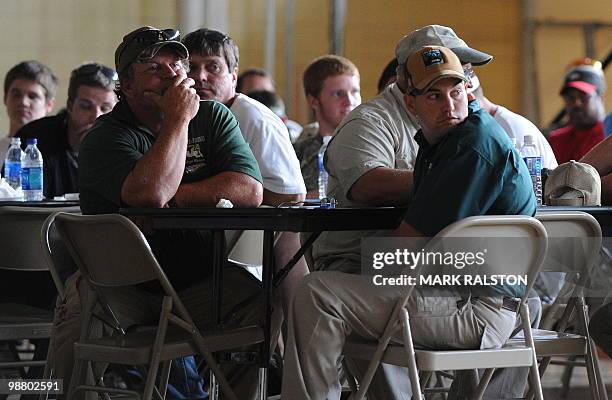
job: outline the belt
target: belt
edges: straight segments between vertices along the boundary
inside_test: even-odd
[[[502,303],[502,308],[510,311],[515,312],[519,309],[520,302],[521,301],[513,298],[505,297],[504,296]]]

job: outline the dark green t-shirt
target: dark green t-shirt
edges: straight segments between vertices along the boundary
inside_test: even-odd
[[[125,179],[139,160],[155,142],[155,136],[145,127],[139,124],[126,102],[120,101],[110,113],[99,118],[84,139],[80,147],[79,166],[80,201],[83,212],[87,214],[113,213],[125,205],[121,203],[121,188]],[[186,165],[182,182],[188,183],[202,180],[225,171],[240,172],[251,176],[260,181],[262,180],[257,163],[248,145],[244,140],[233,114],[222,104],[212,101],[202,101],[198,112],[189,125],[188,132],[189,136]]]
[[[414,173],[414,194],[405,217],[406,222],[427,236],[434,236],[445,227],[463,218],[478,215],[524,215],[531,216],[535,214],[537,205],[529,173],[526,166],[505,132],[488,113],[475,104],[470,104],[470,112],[465,121],[450,132],[434,145],[429,145],[420,130],[415,137],[419,147]],[[493,286],[494,293],[512,297],[521,297],[525,286]]]
[[[119,208],[129,206],[121,202],[121,189],[124,181],[139,160],[150,148],[156,140],[155,135],[139,123],[125,101],[120,101],[111,112],[99,118],[83,140],[79,154],[79,180],[81,208],[84,214],[116,213]],[[234,115],[223,104],[213,101],[202,101],[198,112],[189,124],[187,157],[182,182],[187,183],[199,181],[226,171],[245,173],[261,182],[262,178],[256,161],[248,145],[244,140]],[[208,276],[212,250],[209,232],[188,230],[160,230],[147,238],[158,260],[175,287],[179,289]]]

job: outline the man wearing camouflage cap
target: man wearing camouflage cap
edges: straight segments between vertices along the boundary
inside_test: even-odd
[[[126,35],[114,54],[120,85],[120,100],[111,112],[98,118],[81,144],[79,158],[80,205],[84,214],[116,213],[122,207],[164,207],[215,206],[220,199],[230,200],[236,207],[258,207],[262,200],[261,174],[252,153],[241,134],[236,120],[228,109],[219,103],[200,100],[193,86],[195,82],[187,76],[188,51],[180,41],[179,31],[145,26]],[[209,297],[212,245],[210,232],[182,230],[164,230],[153,232],[144,232],[157,259],[200,329],[208,323],[210,306]],[[81,308],[90,291],[86,282],[77,271],[66,281],[66,300],[58,305],[51,356],[56,377],[64,379],[64,387],[68,387],[72,364],[72,344],[78,339]],[[233,309],[232,322],[238,324],[248,321],[256,323],[259,318],[257,295],[260,291],[260,283],[242,268],[229,265],[224,271],[224,291],[232,295],[224,296],[222,310]],[[133,289],[128,296],[117,299],[109,299],[119,320],[127,325],[155,323],[156,313],[150,311],[149,303],[160,296],[154,288]],[[230,384],[239,380],[238,397],[247,399],[256,382],[256,374],[247,376],[235,368],[227,372]]]

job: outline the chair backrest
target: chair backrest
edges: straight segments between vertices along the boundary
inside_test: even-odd
[[[547,235],[544,226],[535,218],[524,216],[473,216],[458,221],[448,226],[431,239],[424,248],[425,252],[431,251],[435,252],[450,243],[451,247],[457,245],[462,246],[465,242],[472,248],[483,245],[493,249],[493,251],[488,251],[487,258],[491,256],[492,260],[487,260],[488,263],[500,262],[498,268],[511,267],[511,270],[517,272],[521,271],[528,276],[528,285],[521,302],[524,302],[545,257],[547,248]],[[383,334],[379,339],[379,349],[385,348],[393,334],[401,324],[402,316],[414,285],[407,285],[394,307],[386,326]],[[508,239],[513,239],[521,246],[511,246],[507,244]],[[426,267],[421,263],[414,271],[419,272]],[[453,239],[468,238],[473,239],[466,241],[454,241]],[[445,243],[445,238],[452,238]]]
[[[495,271],[507,271],[519,275],[527,275],[527,292],[531,289],[547,252],[547,234],[545,228],[537,219],[526,216],[504,215],[469,216],[450,225],[441,231],[425,246],[430,250],[445,243],[445,238],[449,238],[453,246],[459,246],[469,242],[471,248],[486,249],[486,264],[494,267]],[[459,238],[470,238],[470,241],[452,241]]]
[[[78,269],[71,256],[66,246],[60,236],[55,225],[55,216],[58,212],[55,212],[46,218],[40,232],[40,238],[43,254],[55,285],[58,295],[61,299],[65,299],[65,280]]]
[[[171,296],[178,315],[191,323],[190,317],[152,252],[148,242],[137,226],[125,217],[117,214],[89,215],[72,215],[64,213],[57,213],[54,219],[54,223],[69,252],[82,275],[86,277],[101,299],[105,290],[118,287],[132,286],[155,280],[160,284],[166,295]]]
[[[541,271],[568,272],[572,271],[580,273],[588,272],[593,265],[597,261],[602,242],[602,233],[600,225],[594,217],[584,212],[541,212],[535,216],[545,227],[549,241],[547,256]]]
[[[594,267],[598,266],[599,257],[602,241],[602,233],[600,225],[594,217],[585,212],[540,212],[535,217],[540,220],[546,229],[549,239],[549,248],[538,279],[536,288],[541,296],[543,292],[554,301],[545,311],[539,328],[546,329],[552,329],[558,322],[558,329],[564,330],[573,312],[574,307],[565,307],[572,300],[583,296],[584,289],[590,287],[590,277]]]
[[[0,255],[0,269],[39,271],[44,271],[48,269],[40,242],[40,232],[46,218],[51,214],[58,211],[70,213],[80,213],[79,207],[36,207],[2,206],[0,210]]]

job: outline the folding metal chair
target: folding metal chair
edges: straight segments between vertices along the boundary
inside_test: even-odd
[[[67,212],[81,212],[78,207],[55,208],[37,207],[3,206],[0,210],[0,252],[0,270],[38,274],[38,282],[44,283],[48,270],[40,244],[40,229],[48,215],[58,210],[63,210]],[[7,344],[15,360],[0,362],[0,369],[13,368],[20,368],[21,377],[25,378],[25,367],[45,367],[46,359],[22,359],[14,345],[15,341],[26,339],[30,340],[49,339],[53,321],[53,298],[48,298],[49,306],[41,309],[42,305],[33,306],[25,304],[26,298],[36,296],[40,293],[27,290],[28,280],[20,282],[4,282],[4,284],[22,285],[24,302],[6,302],[0,303],[0,341]],[[49,294],[53,294],[53,285],[49,279]],[[4,280],[9,278],[0,276]]]
[[[598,267],[599,256],[602,240],[601,227],[594,217],[586,213],[580,212],[541,212],[535,216],[541,221],[547,231],[549,242],[547,255],[541,272],[566,272],[565,283],[559,295],[545,316],[541,324],[542,329],[533,329],[533,335],[537,357],[541,358],[539,367],[540,377],[544,374],[549,364],[553,363],[569,366],[586,366],[592,399],[608,399],[601,373],[596,348],[588,333],[588,309],[584,297],[584,289],[589,287],[590,270]],[[565,359],[572,356],[584,357],[584,362]],[[568,330],[571,321],[576,322],[576,330]]]
[[[147,400],[154,396],[163,399],[165,395],[171,360],[177,358],[195,354],[202,355],[219,383],[225,398],[237,399],[211,353],[262,342],[263,333],[260,327],[247,327],[206,334],[198,329],[155,258],[145,238],[135,225],[125,217],[118,215],[77,216],[59,213],[48,224],[55,224],[74,261],[92,289],[82,323],[81,337],[74,346],[75,360],[74,372],[69,393],[69,399],[80,391],[90,391],[130,395],[140,395],[134,391],[104,387],[99,376],[94,376],[96,385],[86,385],[87,365],[98,363],[110,363],[128,365],[147,365],[148,372],[142,396]],[[163,290],[158,324],[152,328],[130,332],[115,316],[109,299],[117,289],[137,290],[129,288],[155,280]],[[90,332],[91,315],[95,307],[101,307],[110,323],[114,324],[116,333],[113,337],[93,338]],[[162,363],[159,384],[155,386],[160,363]]]
[[[408,371],[414,399],[423,400],[422,388],[434,371],[446,370],[461,370],[482,369],[486,370],[478,385],[475,398],[481,399],[495,368],[530,367],[531,386],[539,400],[543,398],[526,302],[527,294],[522,298],[519,307],[522,326],[525,333],[522,343],[509,343],[498,349],[431,351],[415,349],[413,344],[408,312],[405,308],[414,286],[408,286],[397,302],[384,331],[377,343],[349,336],[343,354],[353,358],[371,360],[357,390],[350,399],[363,399],[367,391],[376,370],[381,362],[408,367]],[[477,216],[460,220],[444,229],[430,241],[425,250],[429,251],[445,238],[524,238],[522,248],[510,249],[493,259],[501,271],[505,267],[519,274],[528,274],[527,293],[533,283],[546,253],[546,231],[540,222],[533,218],[522,216]],[[390,343],[391,339],[401,331],[403,344]],[[489,250],[487,258],[493,253]],[[500,240],[493,244],[499,244]]]

